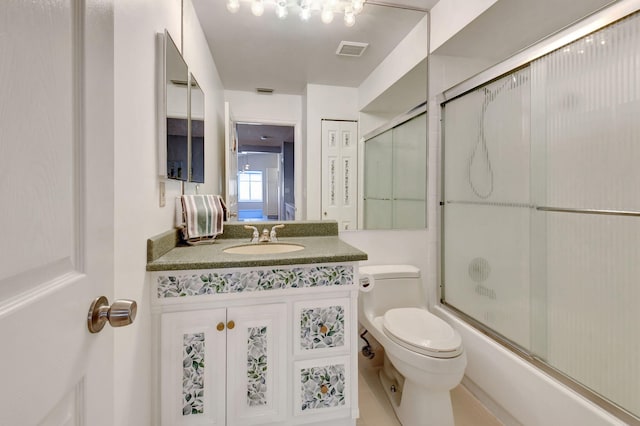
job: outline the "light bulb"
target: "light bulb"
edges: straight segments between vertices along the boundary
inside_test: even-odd
[[[322,11],[321,15],[321,19],[323,23],[328,24],[332,22],[334,17],[333,11],[327,6],[325,6],[325,7]]]
[[[288,13],[288,11],[286,7],[277,7],[276,12],[277,17],[281,19],[285,19],[287,17]]]
[[[277,17],[281,19],[285,19],[288,15],[287,2],[286,0],[278,0],[276,3],[276,13]]]
[[[352,4],[353,6],[353,10],[356,14],[361,12],[363,8],[364,2],[363,0],[353,0]]]
[[[239,10],[240,6],[239,0],[228,0],[227,5],[226,5],[229,12],[234,13],[235,13]]]
[[[262,0],[254,0],[251,7],[251,10],[254,16],[260,16],[263,14],[264,10],[264,5]]]
[[[344,21],[346,26],[348,27],[352,27],[355,23],[355,16],[353,12],[346,11],[344,17]]]
[[[311,11],[308,4],[304,3],[301,5],[300,15],[299,15],[301,20],[306,21],[310,19],[311,15]]]

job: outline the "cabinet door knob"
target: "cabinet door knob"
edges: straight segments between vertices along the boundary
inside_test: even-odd
[[[326,394],[328,391],[328,387],[326,385],[322,385],[320,390],[322,394]]]
[[[224,330],[225,326],[223,322],[219,322],[216,327],[218,331],[220,331]]]
[[[231,321],[228,321],[227,326],[227,328],[231,330],[232,329],[235,327],[235,323],[232,319]]]

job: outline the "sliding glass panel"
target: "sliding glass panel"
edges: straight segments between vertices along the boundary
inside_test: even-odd
[[[489,326],[502,335],[526,348],[530,347],[529,228],[531,211],[529,197],[529,124],[527,112],[529,101],[529,68],[510,74],[446,104],[444,111],[444,181],[445,185],[444,234],[444,273],[446,302]]]
[[[546,306],[540,306],[539,314],[546,314],[546,328],[537,332],[539,336],[546,336],[546,341],[538,341],[533,352],[567,375],[635,414],[640,415],[640,365],[638,361],[640,312],[637,305],[640,300],[640,217],[596,215],[588,210],[627,211],[640,212],[640,66],[640,15],[635,14],[532,62],[532,168],[534,201],[537,206],[576,211],[537,211],[538,227],[531,228],[535,239],[533,271],[542,271],[532,281],[534,293],[546,298]]]

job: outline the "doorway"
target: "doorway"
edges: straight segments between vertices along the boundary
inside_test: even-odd
[[[294,175],[294,126],[250,123],[237,122],[236,131],[238,147],[237,152],[237,175],[238,221],[269,221],[293,220],[295,216]]]

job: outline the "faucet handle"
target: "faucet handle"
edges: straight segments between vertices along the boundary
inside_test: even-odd
[[[286,225],[282,224],[278,224],[280,225],[276,225],[271,228],[270,236],[270,240],[273,242],[275,242],[277,241],[276,230],[277,229],[285,228],[283,227]]]
[[[259,234],[258,230],[255,226],[245,225],[244,224],[244,228],[247,229],[253,230],[251,243],[252,242],[258,242]]]

